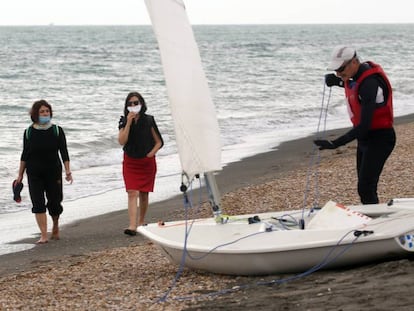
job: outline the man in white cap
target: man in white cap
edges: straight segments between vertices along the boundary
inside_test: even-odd
[[[386,161],[393,150],[396,142],[396,136],[393,127],[393,117],[392,88],[386,75],[379,65],[369,61],[361,63],[354,48],[346,46],[336,46],[333,51],[328,69],[336,72],[325,75],[325,82],[328,87],[339,86],[344,88],[353,128],[335,140],[318,139],[313,142],[321,149],[334,149],[357,139],[357,147],[356,162],[358,178],[358,193],[363,204],[375,204],[379,203],[377,192],[378,181]]]

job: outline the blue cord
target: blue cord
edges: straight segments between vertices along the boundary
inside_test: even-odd
[[[344,238],[353,232],[357,232],[357,230],[352,230],[347,232],[327,254],[320,263],[319,263],[302,273],[294,275],[290,277],[282,279],[276,279],[269,281],[264,282],[264,281],[257,282],[254,284],[246,284],[237,286],[233,288],[224,289],[222,290],[206,294],[195,296],[187,296],[177,297],[173,299],[180,301],[189,300],[193,300],[199,298],[209,297],[222,295],[237,291],[243,289],[251,288],[255,286],[270,285],[276,284],[278,285],[299,279],[307,276],[321,269],[330,263],[333,262],[340,256],[350,249],[361,235],[356,236],[355,239],[340,252],[332,258],[330,257],[337,247],[339,247]]]
[[[174,300],[180,300],[180,301],[206,297],[217,296],[227,294],[238,290],[256,286],[277,284],[278,285],[299,279],[307,276],[321,269],[330,263],[333,262],[351,248],[356,241],[362,234],[355,234],[360,231],[355,230],[351,230],[344,235],[330,250],[322,260],[322,261],[304,272],[284,279],[276,279],[264,282],[258,282],[254,284],[250,284],[238,285],[236,288],[226,289],[206,294],[195,296],[175,297]],[[191,201],[187,200],[185,206],[186,225],[184,246],[183,253],[178,270],[172,284],[165,294],[158,301],[158,303],[166,301],[171,291],[173,290],[182,274],[184,269],[186,256],[194,260],[199,260],[207,256],[215,250],[221,247],[239,242],[239,241],[259,234],[268,233],[266,232],[258,232],[242,237],[231,242],[219,245],[200,257],[192,257],[187,251],[187,240],[194,221],[188,226],[188,212],[187,214],[188,207],[192,207]],[[352,233],[354,231],[355,239],[340,252],[331,258],[333,253],[341,244],[345,237]],[[287,214],[282,216],[282,218],[278,221],[283,225],[282,219],[287,216],[293,219],[293,216]]]
[[[190,227],[188,229],[188,211],[189,207],[192,208],[192,200],[188,198],[188,196],[187,192],[188,191],[184,192],[183,204],[185,213],[185,229],[184,246],[182,256],[181,258],[179,267],[170,287],[166,292],[157,302],[165,302],[170,293],[175,287],[177,282],[181,276],[183,272],[185,266],[185,262],[187,253],[187,245],[188,237],[192,227],[194,220],[191,223]],[[193,193],[192,188],[192,181],[190,184],[190,197]],[[200,198],[199,202],[201,202],[201,195],[200,193]],[[200,182],[200,187],[201,185],[201,180]]]

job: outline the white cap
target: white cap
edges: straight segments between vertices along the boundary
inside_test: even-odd
[[[356,51],[354,48],[345,46],[336,46],[333,51],[332,53],[331,60],[330,64],[327,70],[332,70],[334,71],[339,68],[344,64],[344,62],[348,61],[355,57],[356,57]]]

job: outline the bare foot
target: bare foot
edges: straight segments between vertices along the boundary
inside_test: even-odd
[[[49,242],[48,241],[46,238],[46,240],[44,239],[40,239],[35,243],[39,245],[41,244],[45,244]]]
[[[52,231],[51,239],[54,240],[60,240],[59,232],[59,228],[53,228]]]

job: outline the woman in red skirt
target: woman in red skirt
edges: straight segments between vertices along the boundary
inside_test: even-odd
[[[123,147],[124,152],[123,167],[123,175],[127,193],[128,193],[128,203],[129,225],[123,232],[128,235],[136,235],[137,226],[143,225],[149,202],[149,192],[153,192],[156,172],[157,169],[155,156],[157,152],[163,145],[162,137],[158,129],[153,116],[145,114],[147,107],[144,98],[137,92],[130,92],[126,98],[124,108],[124,113],[119,122],[119,132],[118,141]],[[139,198],[139,214],[138,211],[138,196]]]

